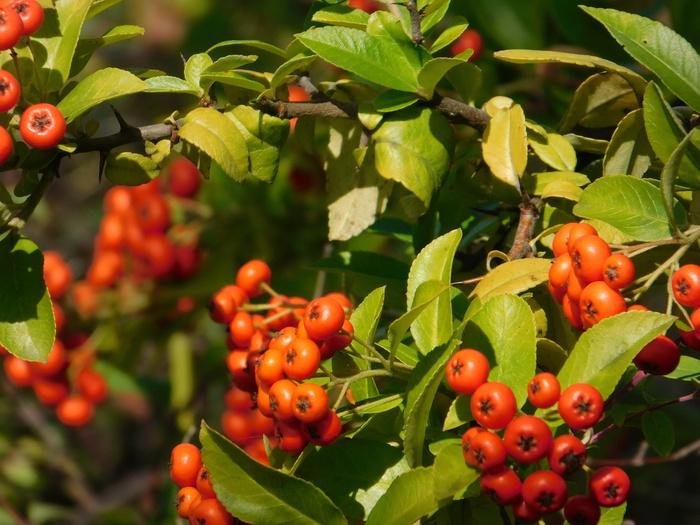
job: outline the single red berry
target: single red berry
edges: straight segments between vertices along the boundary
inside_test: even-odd
[[[470,403],[473,416],[480,426],[490,429],[497,429],[504,428],[513,418],[517,410],[517,406],[515,397],[511,388],[504,384],[499,382],[487,382],[478,387],[472,396]]]
[[[629,493],[631,484],[629,476],[620,468],[616,466],[607,466],[599,469],[594,472],[589,479],[589,495],[602,507],[611,507],[618,506],[625,502]]]
[[[480,352],[473,349],[466,348],[460,350],[451,358],[446,367],[446,375],[447,381],[450,386],[456,393],[464,395],[470,395],[474,393],[477,388],[487,381],[490,370],[490,366],[486,357]]]
[[[62,139],[66,130],[66,122],[62,114],[57,107],[47,103],[40,103],[29,107],[22,113],[20,120],[19,128],[21,136],[28,145],[38,149],[49,149],[57,145]]]
[[[603,397],[597,389],[591,385],[583,383],[568,386],[562,393],[558,403],[558,411],[565,423],[574,429],[584,429],[592,427],[599,420],[603,413],[604,403]]]
[[[522,490],[522,497],[526,504],[543,514],[561,509],[565,504],[567,499],[568,491],[566,483],[562,477],[554,472],[547,470],[540,470],[531,474],[523,481]]]
[[[6,112],[12,109],[19,101],[21,93],[20,85],[16,78],[9,72],[5,70],[0,70],[0,112]]]

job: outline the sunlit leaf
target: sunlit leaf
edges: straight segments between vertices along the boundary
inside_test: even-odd
[[[612,136],[603,161],[603,175],[613,175],[626,174],[641,178],[651,165],[654,156],[654,152],[647,138],[642,110],[638,109],[631,112],[622,119]]]

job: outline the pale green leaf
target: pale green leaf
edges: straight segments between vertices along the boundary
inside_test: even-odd
[[[329,26],[311,29],[296,36],[299,40],[312,51],[331,64],[356,74],[368,80],[390,88],[413,92],[419,89],[417,79],[418,70],[410,64],[401,51],[399,45],[389,39],[372,36],[358,29]]]
[[[274,73],[270,81],[270,89],[276,92],[279,87],[287,83],[288,77],[297,71],[306,71],[311,64],[318,58],[316,55],[299,55],[287,61],[279,67]]]
[[[434,41],[429,50],[433,54],[449,45],[457,39],[467,28],[469,24],[465,18],[458,15],[451,19],[448,25]]]
[[[530,289],[548,280],[548,273],[552,260],[536,258],[528,258],[505,262],[488,272],[469,295],[470,298],[478,297],[483,302],[491,297],[502,294],[517,294]]]
[[[547,130],[545,137],[528,130],[527,136],[528,141],[534,152],[543,162],[556,170],[565,172],[575,170],[577,162],[577,158],[576,153],[572,145],[562,136],[557,133]]]
[[[623,374],[639,351],[654,338],[664,333],[675,322],[675,317],[650,311],[632,311],[619,314],[602,320],[583,333],[557,376],[563,389],[575,383],[587,383],[597,388],[605,400],[612,393]]]
[[[585,189],[573,211],[578,216],[590,219],[596,219],[606,222],[635,239],[641,241],[656,241],[669,237],[672,233],[661,190],[648,181],[624,175],[614,175],[598,179]],[[674,215],[679,223],[683,223],[685,219],[685,212],[677,202],[674,206]]]
[[[336,4],[320,9],[313,14],[312,19],[314,22],[318,22],[325,24],[355,28],[356,29],[365,29],[370,16],[363,10],[354,8],[344,4]]]
[[[601,139],[596,139],[570,133],[564,136],[572,145],[575,150],[591,153],[598,155],[603,155],[607,149],[609,141]]]
[[[427,468],[420,467],[406,472],[395,479],[386,492],[378,501],[366,520],[366,525],[405,525],[409,523],[413,523],[436,510],[438,506],[433,493],[433,467]]]
[[[106,101],[127,95],[147,90],[147,83],[127,71],[115,68],[105,68],[99,70],[80,81],[66,97],[61,100],[57,106],[67,121],[70,122],[90,109]]]
[[[451,498],[465,490],[468,486],[479,479],[481,473],[478,469],[468,466],[464,458],[462,446],[459,443],[446,446],[439,451],[435,459],[433,472],[434,474],[434,484],[433,488],[436,500],[441,500]]]
[[[248,154],[245,139],[236,126],[228,117],[211,108],[196,108],[186,115],[183,126],[179,129],[179,135],[181,139],[199,149],[216,162],[227,175],[237,181],[242,181],[248,171]]]
[[[451,281],[452,267],[455,254],[462,236],[458,229],[441,236],[434,240],[417,255],[411,267],[407,283],[407,310],[417,305],[415,301],[418,288],[422,283],[432,280],[440,282],[445,286],[449,286]],[[447,342],[452,334],[452,309],[449,295],[443,294],[420,314],[411,325],[411,333],[419,349],[426,354],[434,348]]]
[[[466,60],[459,58],[453,58],[439,57],[430,60],[424,64],[418,75],[417,79],[422,89],[421,96],[426,99],[432,99],[434,92],[437,85],[448,72],[455,67],[466,62]]]
[[[133,152],[112,152],[106,158],[104,172],[107,179],[118,185],[135,186],[150,182],[150,181],[160,174],[160,167],[149,157]]]
[[[610,33],[634,59],[658,76],[665,85],[677,96],[696,111],[700,113],[700,57],[690,43],[666,25],[635,14],[609,9],[582,7],[586,12],[603,24]]]
[[[642,177],[651,165],[654,156],[654,152],[647,138],[642,109],[638,109],[631,112],[621,120],[610,141],[603,160],[603,175],[617,175],[624,174],[636,177]]]
[[[204,71],[213,64],[213,60],[208,54],[202,53],[198,53],[191,56],[185,63],[184,74],[185,80],[190,83],[202,87],[205,92],[206,88],[201,83],[202,78],[201,77]]]
[[[585,186],[590,183],[590,179],[585,175],[581,173],[570,171],[552,171],[548,172],[542,172],[524,176],[522,181],[523,185],[530,195],[541,195],[544,190],[553,183],[563,182],[567,182],[579,187]]]
[[[516,104],[508,108],[497,108],[491,114],[491,118],[483,134],[482,149],[484,161],[488,166],[495,177],[509,185],[519,189],[519,180],[525,169],[527,162],[527,135],[525,127],[525,117],[521,106]]]
[[[528,304],[520,297],[508,294],[491,296],[468,322],[462,336],[464,346],[478,350],[488,358],[491,365],[489,381],[497,381],[509,385],[514,393],[519,407],[527,400],[527,383],[535,373],[537,342],[534,315]]]
[[[227,40],[218,43],[210,47],[206,52],[208,55],[213,50],[231,46],[235,46],[252,47],[252,48],[262,50],[285,59],[287,58],[285,51],[278,47],[263,41],[257,40]]]
[[[156,76],[145,79],[145,83],[147,88],[146,91],[150,93],[180,93],[193,95],[200,98],[204,93],[202,89],[198,86],[179,78],[171,76],[164,75],[162,76]]]

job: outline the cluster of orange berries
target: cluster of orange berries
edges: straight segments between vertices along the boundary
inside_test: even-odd
[[[49,149],[57,145],[65,135],[66,121],[60,111],[53,104],[39,103],[30,106],[22,111],[19,123],[19,130],[22,138],[29,146],[40,149]],[[33,34],[42,26],[44,19],[43,7],[35,0],[1,0],[0,5],[0,50],[10,50],[24,37]],[[0,112],[9,112],[19,103],[21,96],[21,86],[16,77],[6,70],[0,70]],[[12,136],[6,128],[0,126],[0,165],[10,157],[14,148]]]
[[[45,405],[55,407],[55,412],[59,421],[68,426],[81,426],[86,424],[94,417],[95,405],[105,401],[109,393],[107,382],[103,375],[93,367],[95,353],[88,339],[81,334],[68,336],[62,333],[65,322],[65,315],[60,303],[72,283],[72,271],[60,255],[52,251],[45,251],[44,256],[44,277],[52,302],[56,324],[57,337],[50,352],[46,363],[26,361],[15,356],[3,349],[4,360],[3,364],[6,375],[13,384],[19,387],[32,387],[38,400]]]
[[[569,522],[583,525],[593,525],[599,522],[602,507],[615,507],[625,502],[630,488],[630,479],[620,467],[604,467],[593,472],[588,481],[588,494],[569,497],[565,477],[578,471],[587,460],[587,447],[580,438],[571,433],[554,436],[544,418],[536,415],[518,414],[516,398],[511,388],[504,383],[488,381],[490,366],[486,357],[476,349],[464,348],[455,353],[446,366],[446,379],[453,390],[462,395],[470,395],[471,412],[476,424],[464,433],[462,439],[463,454],[466,462],[481,471],[480,483],[483,492],[500,505],[510,505],[515,516],[527,522],[538,522],[543,515],[563,509],[564,515]],[[533,407],[546,410],[557,405],[557,412],[568,426],[577,431],[589,429],[598,422],[603,413],[604,401],[599,391],[591,385],[582,383],[570,385],[562,391],[557,377],[547,371],[535,375],[528,384],[528,398]],[[530,469],[530,466],[547,461],[548,468]]]
[[[193,276],[199,268],[202,257],[198,245],[198,231],[180,224],[173,224],[173,208],[185,205],[197,195],[201,182],[201,174],[195,165],[185,157],[178,157],[167,165],[160,177],[139,186],[115,186],[106,192],[103,201],[104,213],[94,245],[94,254],[85,279],[75,284],[73,294],[76,307],[81,314],[88,317],[94,314],[98,307],[98,295],[100,291],[115,286],[120,279],[128,278],[141,285],[144,280],[186,279]]]
[[[271,444],[290,454],[300,453],[309,442],[320,446],[332,444],[341,435],[342,427],[338,414],[329,407],[329,399],[324,387],[312,381],[322,362],[350,344],[354,330],[348,316],[353,307],[348,298],[339,293],[332,293],[309,301],[300,297],[288,297],[277,293],[270,288],[271,270],[262,260],[251,260],[239,268],[235,283],[224,287],[213,295],[210,304],[210,316],[216,322],[227,326],[226,342],[230,352],[226,362],[235,384],[226,394],[227,409],[222,418],[222,429],[231,440],[244,447],[248,454],[267,464],[262,435],[267,435]],[[249,301],[266,293],[271,295],[267,305],[253,304]]]
[[[190,443],[180,443],[173,448],[169,465],[170,477],[180,488],[175,504],[179,516],[188,520],[191,525],[233,525],[234,519],[217,498],[213,488],[207,467],[202,463],[201,453],[198,447]]]

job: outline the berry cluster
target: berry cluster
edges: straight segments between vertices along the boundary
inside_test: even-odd
[[[511,505],[514,515],[528,522],[536,522],[545,514],[564,509],[564,515],[570,523],[597,524],[601,514],[600,507],[618,506],[625,501],[630,487],[630,480],[621,468],[607,467],[593,472],[588,481],[588,496],[569,496],[565,477],[578,471],[587,459],[587,448],[583,441],[571,432],[554,437],[551,428],[543,418],[536,415],[519,414],[515,397],[511,388],[505,384],[488,380],[490,368],[487,358],[477,350],[466,348],[457,351],[446,366],[446,382],[460,395],[471,395],[470,404],[472,415],[477,425],[470,428],[462,435],[462,446],[465,462],[481,471],[480,483],[483,492],[500,505]],[[528,399],[533,406],[540,409],[549,409],[556,405],[559,416],[574,432],[589,429],[599,421],[603,413],[604,400],[596,388],[587,384],[573,384],[562,391],[557,377],[547,371],[534,376],[528,384]]]
[[[197,193],[201,182],[201,174],[193,163],[184,157],[178,157],[167,165],[160,177],[140,186],[115,186],[105,193],[103,204],[105,214],[95,238],[93,258],[87,270],[85,279],[75,284],[73,291],[73,298],[77,309],[85,318],[94,315],[99,305],[98,296],[100,291],[113,287],[123,280],[143,285],[145,280],[180,280],[192,277],[200,267],[201,255],[198,245],[198,231],[181,223],[174,223],[173,215],[187,205]]]
[[[210,304],[210,317],[216,322],[227,326],[227,345],[230,351],[227,361],[234,383],[226,398],[227,409],[222,418],[222,427],[225,434],[261,462],[268,462],[261,436],[267,435],[272,445],[290,454],[300,453],[309,442],[322,446],[332,444],[342,432],[340,418],[329,406],[329,398],[323,386],[311,381],[325,360],[350,344],[354,328],[347,317],[353,306],[344,294],[334,293],[309,301],[300,297],[288,297],[277,293],[270,287],[271,269],[261,260],[251,260],[239,268],[235,284],[225,286],[213,295]],[[252,304],[250,300],[265,294],[271,295],[267,304]]]
[[[179,516],[189,520],[189,524],[198,525],[202,524],[213,525],[233,525],[234,519],[217,498],[213,488],[207,467],[202,463],[201,453],[198,447],[189,443],[180,443],[173,448],[169,465],[171,479],[180,487],[175,504]]]
[[[29,146],[39,149],[50,149],[57,145],[65,134],[66,122],[62,114],[54,105],[43,102],[26,107],[21,113],[19,121],[19,131],[22,138]],[[44,19],[43,7],[35,0],[2,0],[0,4],[0,50],[12,49],[21,39],[35,33],[42,26]],[[10,112],[20,101],[22,92],[20,82],[13,74],[5,70],[0,70],[0,112]],[[0,164],[4,163],[13,152],[13,138],[6,128],[0,126]]]
[[[93,367],[95,353],[86,337],[62,335],[62,330],[66,320],[60,302],[72,283],[72,273],[70,268],[58,253],[47,250],[44,254],[44,278],[52,301],[56,323],[57,336],[46,363],[26,361],[4,351],[4,370],[9,380],[18,387],[32,387],[38,400],[45,405],[55,407],[56,416],[65,426],[81,426],[87,424],[93,417],[96,404],[103,402],[107,398],[109,391],[107,383],[103,375]]]

